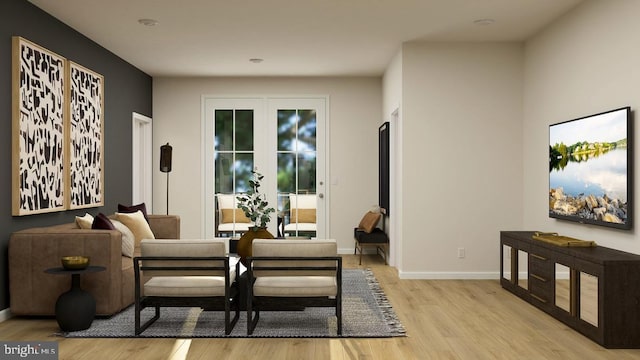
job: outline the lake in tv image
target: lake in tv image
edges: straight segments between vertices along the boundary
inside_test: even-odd
[[[549,126],[549,208],[550,216],[564,218],[571,220],[623,224],[627,223],[628,171],[627,141],[628,127],[628,107],[613,111]]]

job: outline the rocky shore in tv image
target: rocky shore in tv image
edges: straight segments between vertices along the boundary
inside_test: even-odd
[[[564,194],[563,187],[549,190],[549,211],[558,215],[567,216],[577,216],[584,219],[602,221],[619,224],[624,224],[627,220],[627,203],[617,199],[608,197],[606,194],[602,196],[594,196],[593,194],[585,195],[571,196]]]

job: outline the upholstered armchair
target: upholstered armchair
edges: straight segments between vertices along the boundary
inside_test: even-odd
[[[231,267],[229,257],[225,256],[225,243],[221,240],[141,240],[141,256],[134,258],[135,292],[135,336],[139,335],[160,317],[160,307],[200,307],[208,311],[214,310],[225,311],[225,334],[229,335],[239,317],[239,308],[237,300],[238,288],[236,277],[239,271],[239,261]],[[141,311],[148,307],[155,308],[155,315],[141,325]],[[149,280],[141,285],[142,271]],[[236,314],[231,318],[232,309]]]
[[[253,225],[250,220],[245,216],[243,211],[237,207],[236,195],[232,194],[216,194],[217,204],[217,217],[216,226],[217,236],[221,236],[225,234],[242,233],[246,232]]]
[[[337,255],[337,245],[335,240],[299,240],[276,240],[256,239],[253,243],[253,256],[248,258],[247,321],[247,334],[252,334],[259,320],[260,310],[265,309],[272,311],[280,309],[289,309],[293,306],[314,307],[334,307],[337,320],[337,334],[342,335],[342,258]]]
[[[284,229],[284,234],[299,235],[299,233],[316,235],[317,227],[316,223],[317,195],[315,194],[289,194],[289,201],[290,208],[289,215],[289,223],[285,224]]]

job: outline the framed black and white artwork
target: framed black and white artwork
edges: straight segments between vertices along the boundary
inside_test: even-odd
[[[65,112],[65,58],[64,58],[21,37],[13,36],[12,42],[12,215],[19,216],[65,210],[65,156],[64,152],[65,136],[64,120]]]
[[[104,77],[101,75],[69,60],[67,69],[68,93],[68,156],[69,160],[68,173],[68,185],[67,200],[69,209],[73,209],[102,206],[104,202],[104,153],[103,149],[104,139],[103,125],[104,117]]]

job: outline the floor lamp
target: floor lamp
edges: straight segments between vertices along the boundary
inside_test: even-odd
[[[160,171],[166,173],[167,173],[167,195],[166,210],[167,216],[169,213],[169,173],[171,172],[172,162],[172,147],[168,144],[160,146]]]

